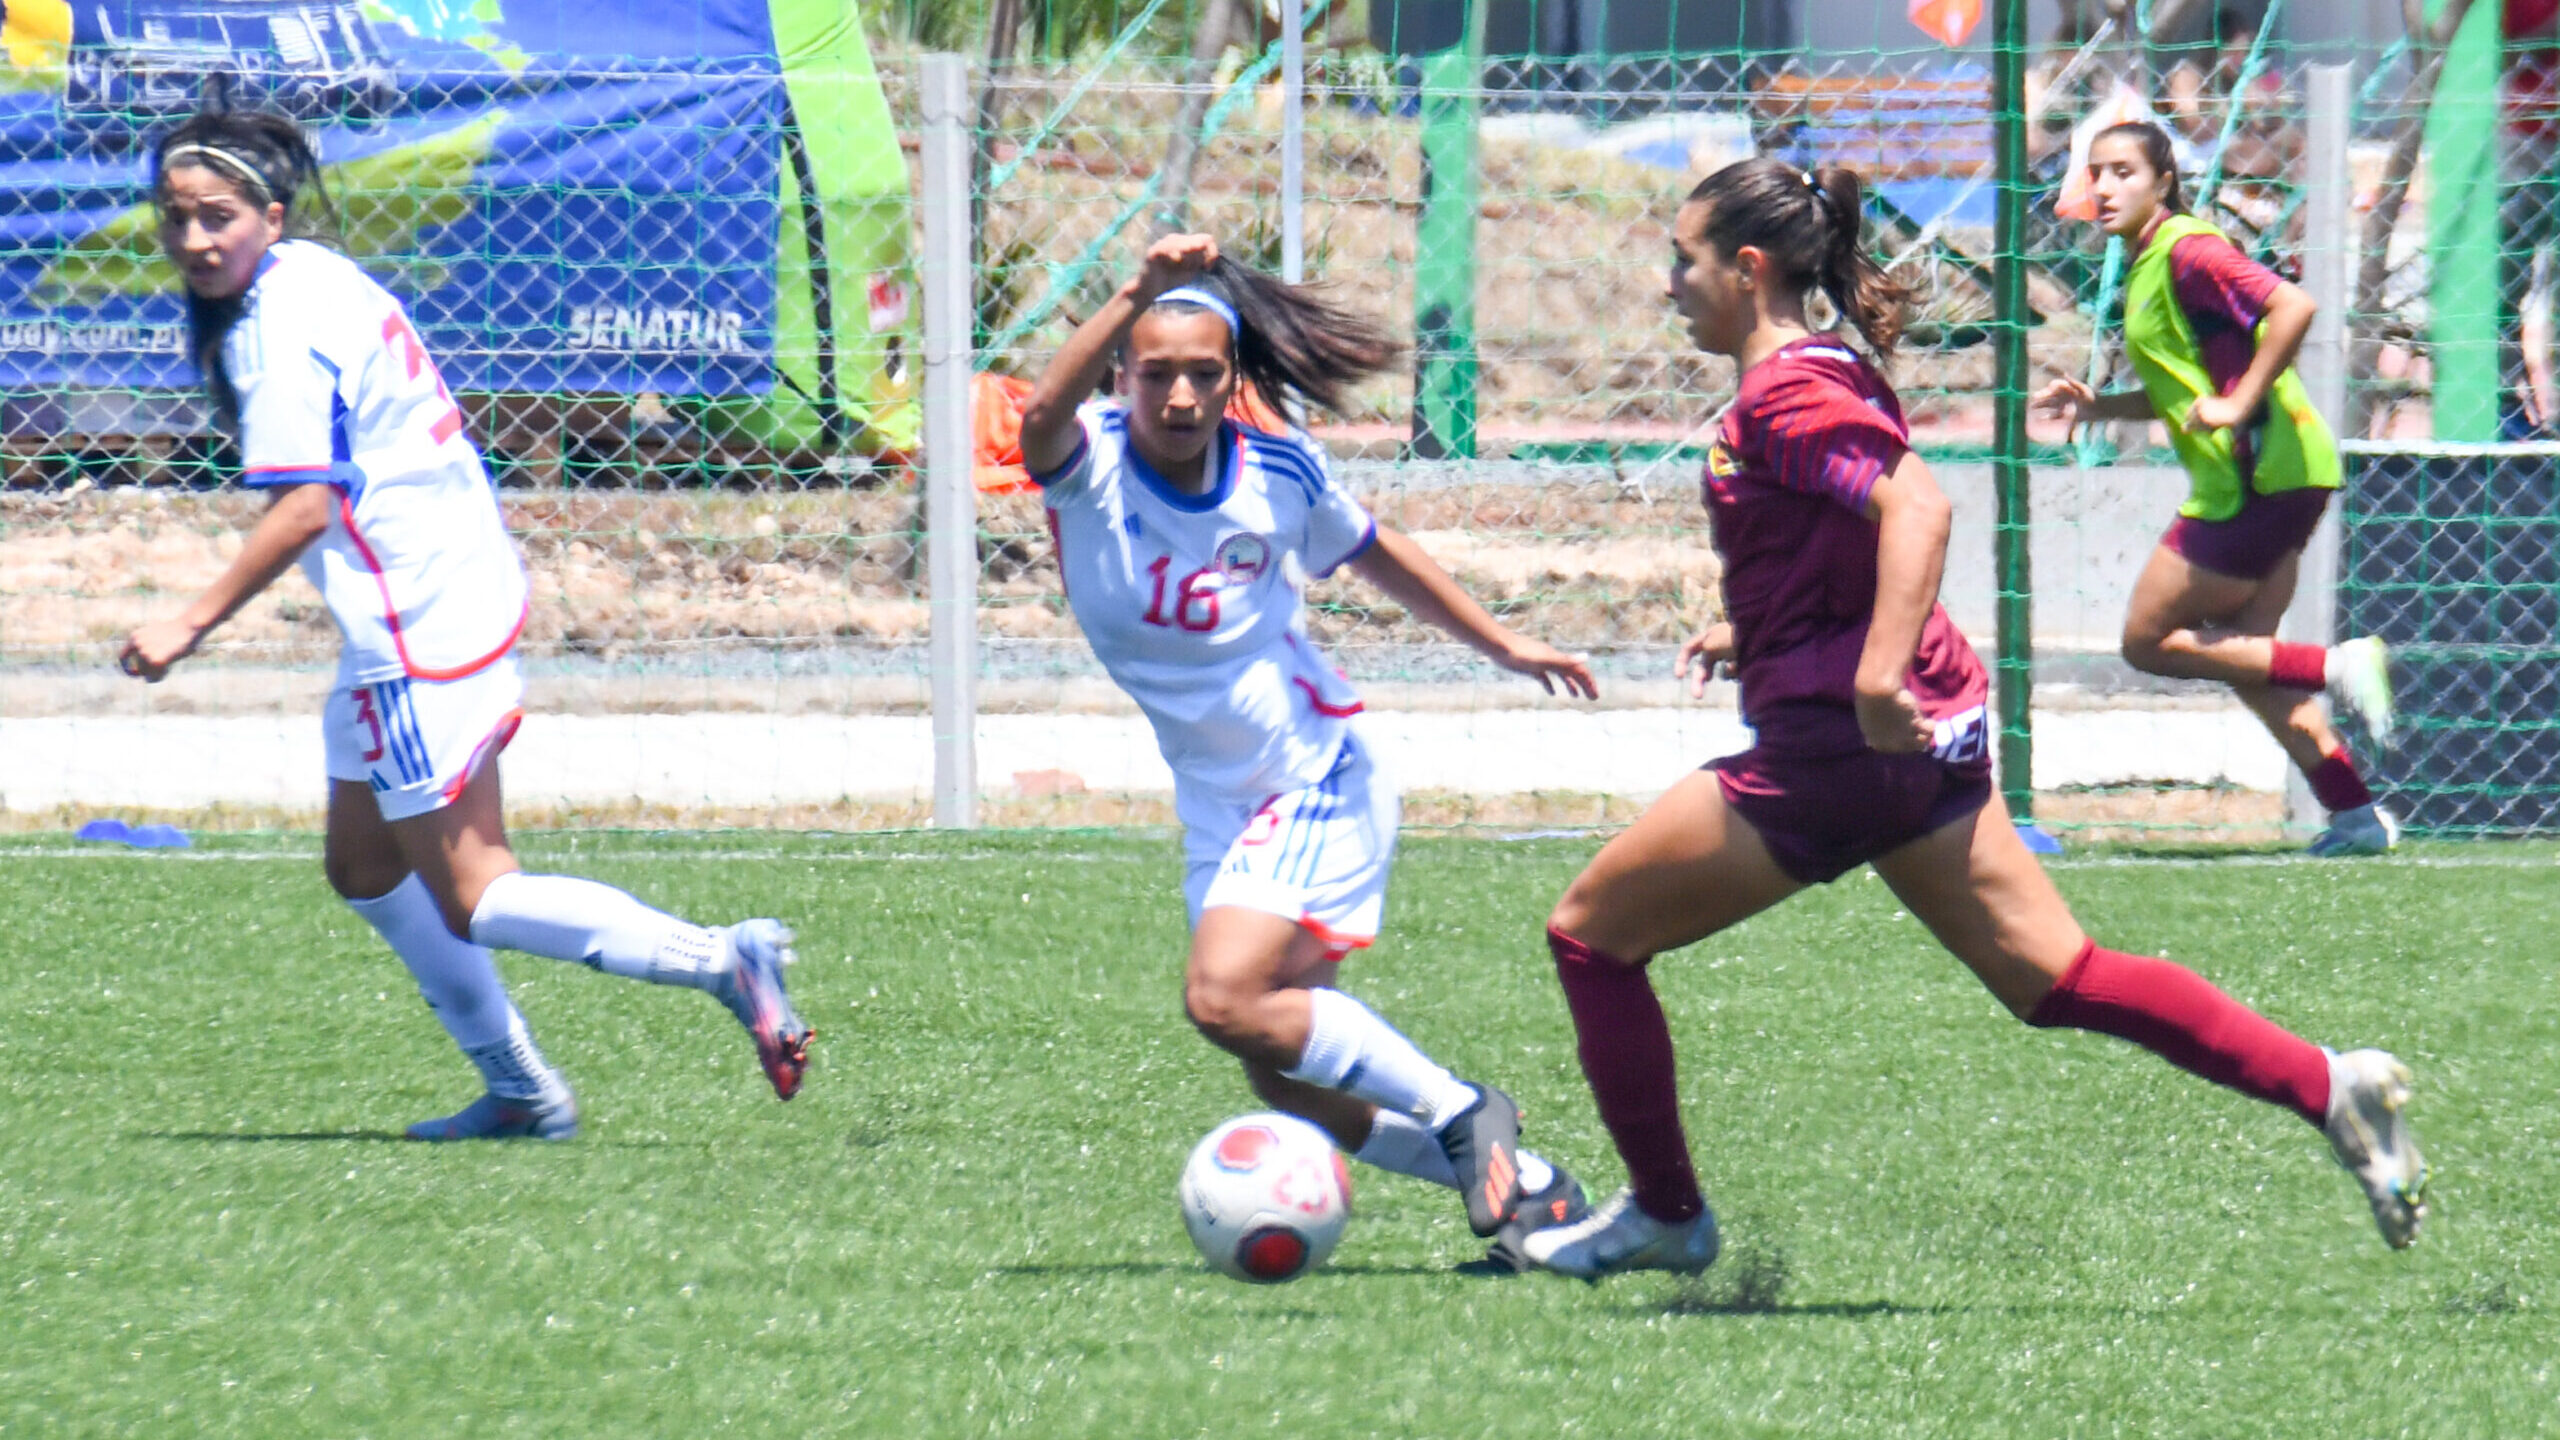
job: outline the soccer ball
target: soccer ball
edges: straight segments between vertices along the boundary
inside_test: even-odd
[[[1192,1151],[1178,1187],[1181,1208],[1191,1239],[1209,1265],[1230,1277],[1253,1284],[1288,1281],[1323,1263],[1339,1242],[1351,1210],[1351,1189],[1346,1163],[1323,1131],[1297,1117],[1263,1112],[1226,1121],[1208,1134]]]

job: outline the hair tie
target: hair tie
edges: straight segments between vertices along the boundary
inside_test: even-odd
[[[1238,314],[1230,303],[1198,287],[1182,286],[1165,292],[1150,302],[1150,308],[1170,304],[1188,304],[1208,310],[1222,318],[1234,336],[1240,338],[1242,327]]]
[[[1807,189],[1819,194],[1821,188],[1818,179],[1812,171],[1808,169],[1799,172]]]
[[[234,152],[202,143],[189,143],[173,147],[162,156],[161,167],[163,174],[173,165],[201,158],[217,162],[213,167],[224,172],[255,190],[257,199],[271,203],[275,198],[274,191],[258,166],[249,159]]]

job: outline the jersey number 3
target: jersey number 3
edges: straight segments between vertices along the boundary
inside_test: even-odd
[[[464,421],[447,388],[428,356],[423,345],[402,314],[395,311],[383,321],[382,335],[386,344],[399,353],[404,362],[408,378],[415,380],[423,373],[432,383],[445,408],[443,414],[430,426],[430,434],[435,443],[442,444],[461,431]]]
[[[1169,614],[1166,608],[1171,556],[1161,556],[1146,569],[1153,578],[1151,603],[1142,618],[1146,623],[1193,632],[1208,632],[1216,629],[1221,618],[1218,589],[1202,583],[1218,573],[1214,567],[1204,567],[1185,576],[1174,586],[1173,607]]]

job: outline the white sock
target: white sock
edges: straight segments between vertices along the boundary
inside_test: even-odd
[[[618,976],[713,991],[726,978],[725,945],[717,933],[658,911],[616,888],[582,878],[516,873],[501,876],[486,887],[471,920],[472,939],[483,945],[583,963]]]
[[[1459,1181],[1434,1133],[1410,1118],[1382,1108],[1375,1116],[1370,1135],[1353,1157],[1366,1164],[1455,1190]],[[1524,1150],[1517,1155],[1523,1192],[1533,1194],[1552,1183],[1554,1175],[1549,1163]]]
[[[542,1099],[567,1095],[567,1086],[536,1049],[520,1013],[510,1000],[487,948],[453,936],[445,926],[438,903],[414,873],[383,897],[345,902],[383,937],[408,968],[424,998],[450,1036],[478,1068],[490,1092],[511,1099]]]
[[[1329,988],[1309,988],[1312,1016],[1309,1036],[1297,1066],[1284,1073],[1291,1078],[1343,1091],[1436,1130],[1476,1101],[1477,1091],[1431,1060],[1382,1018],[1348,994]]]

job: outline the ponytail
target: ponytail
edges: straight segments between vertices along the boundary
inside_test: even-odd
[[[1340,415],[1348,409],[1347,387],[1393,366],[1405,346],[1371,319],[1337,303],[1320,287],[1290,284],[1275,276],[1221,255],[1192,285],[1231,306],[1235,366],[1241,378],[1274,405],[1291,412],[1309,403]],[[1167,310],[1209,313],[1205,307],[1178,300],[1162,302]]]
[[[218,91],[212,107],[194,114],[162,134],[151,148],[151,181],[155,199],[161,192],[168,168],[191,165],[222,175],[256,205],[278,204],[285,210],[284,232],[287,237],[326,240],[336,212],[322,182],[318,154],[301,126],[287,116],[265,111],[228,109]],[[190,353],[202,373],[218,426],[236,429],[240,396],[220,361],[224,341],[245,310],[245,296],[208,299],[186,292]],[[313,199],[310,205],[297,205],[307,191]]]
[[[1800,292],[1818,286],[1881,359],[1891,357],[1905,329],[1912,288],[1893,277],[1863,244],[1863,186],[1854,171],[1833,164],[1812,172],[1765,155],[1731,164],[1712,174],[1691,192],[1687,203],[1706,206],[1705,237],[1728,257],[1747,245],[1761,249],[1779,269],[1781,281]]]

